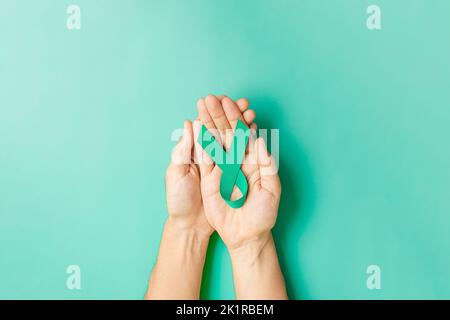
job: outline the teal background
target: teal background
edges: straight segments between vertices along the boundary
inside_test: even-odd
[[[291,299],[336,299],[450,298],[450,87],[449,0],[367,0],[149,1],[75,0],[82,12],[82,28],[78,31],[66,30],[66,7],[73,2],[58,0],[0,0],[0,298],[106,299],[111,298],[140,299],[144,294],[166,216],[164,176],[173,144],[169,136],[186,119],[196,117],[196,99],[209,93],[226,93],[234,98],[248,97],[257,113],[259,127],[280,129],[280,175],[284,189],[275,236]],[[202,289],[202,298],[234,298],[230,260],[222,241],[215,235],[210,244]],[[382,10],[382,31],[369,31],[366,27],[367,5],[378,4]],[[382,290],[369,291],[366,286],[366,268],[373,263],[382,269]],[[82,290],[66,290],[66,266],[73,264],[81,266]]]

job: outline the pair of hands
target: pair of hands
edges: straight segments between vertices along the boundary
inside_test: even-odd
[[[275,160],[268,152],[263,138],[256,138],[255,112],[249,108],[249,102],[245,99],[241,99],[235,102],[228,97],[210,95],[197,101],[198,117],[192,124],[189,120],[184,123],[184,134],[174,149],[171,162],[166,174],[166,188],[169,222],[178,229],[193,231],[199,236],[209,237],[215,229],[218,232],[230,252],[237,251],[251,243],[257,243],[256,247],[263,247],[265,243],[271,239],[271,230],[276,222],[281,191],[280,181],[277,172],[277,165]],[[215,164],[197,142],[198,135],[203,124],[228,151],[238,119],[252,129],[245,157],[241,169],[247,180],[249,188],[246,201],[241,208],[235,209],[229,207],[220,194],[221,169]],[[234,197],[239,191],[235,190]]]
[[[164,227],[157,259],[151,274],[145,299],[199,299],[202,276],[210,234],[216,229],[228,248],[232,262],[236,299],[287,299],[286,289],[271,231],[276,221],[281,191],[276,162],[268,153],[264,140],[256,137],[255,112],[249,109],[248,100],[242,99],[235,102],[225,96],[216,96],[210,95],[198,101],[199,116],[193,123],[185,121],[183,136],[174,149],[171,162],[166,175],[166,189],[169,217]],[[220,196],[220,181],[223,173],[197,142],[203,124],[222,146],[227,150],[233,140],[234,130],[239,119],[252,129],[243,163],[241,169],[248,182],[247,198],[242,208],[232,209]],[[231,198],[238,197],[240,192],[236,187]]]

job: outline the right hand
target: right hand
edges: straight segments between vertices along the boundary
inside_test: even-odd
[[[249,146],[241,169],[246,177],[249,188],[246,202],[241,208],[233,209],[221,198],[219,187],[222,171],[209,157],[196,141],[195,146],[201,175],[201,189],[205,214],[211,226],[216,229],[230,251],[236,250],[250,243],[260,243],[261,248],[271,237],[271,231],[276,221],[281,191],[280,181],[277,172],[277,165],[275,159],[268,154],[264,140],[252,134],[249,140]],[[217,98],[209,94],[205,99],[199,99],[198,105],[200,121],[194,121],[194,136],[196,140],[202,123],[213,133],[215,129],[219,132],[215,138],[222,141],[226,149],[228,149],[232,134],[238,120],[248,125],[254,118],[254,113],[247,113],[248,103],[244,109],[227,97]],[[252,131],[256,131],[256,125],[251,125]]]

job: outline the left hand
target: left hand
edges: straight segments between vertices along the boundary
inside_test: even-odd
[[[194,230],[208,236],[212,235],[213,229],[205,218],[203,207],[200,186],[200,173],[192,158],[193,152],[194,141],[192,123],[185,120],[183,136],[173,150],[171,162],[166,173],[166,195],[169,220],[173,225],[182,230]]]

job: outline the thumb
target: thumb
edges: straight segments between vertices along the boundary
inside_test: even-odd
[[[281,187],[280,180],[278,174],[278,166],[277,162],[274,157],[270,155],[267,149],[266,144],[263,138],[258,138],[256,141],[255,146],[257,154],[257,163],[260,173],[261,180],[261,184],[262,188],[266,190],[275,195],[279,195],[281,192]]]
[[[172,152],[171,161],[170,167],[180,172],[186,172],[190,165],[192,161],[193,134],[192,122],[186,120],[184,123],[183,135],[182,137],[174,148]]]
[[[211,172],[214,167],[214,163],[213,161],[208,154],[204,151],[202,147],[197,141],[198,138],[201,133],[201,128],[202,124],[201,124],[200,120],[195,120],[193,126],[193,136],[195,140],[194,142],[195,156],[195,160],[199,167],[200,171],[200,173],[202,177],[207,175]]]

